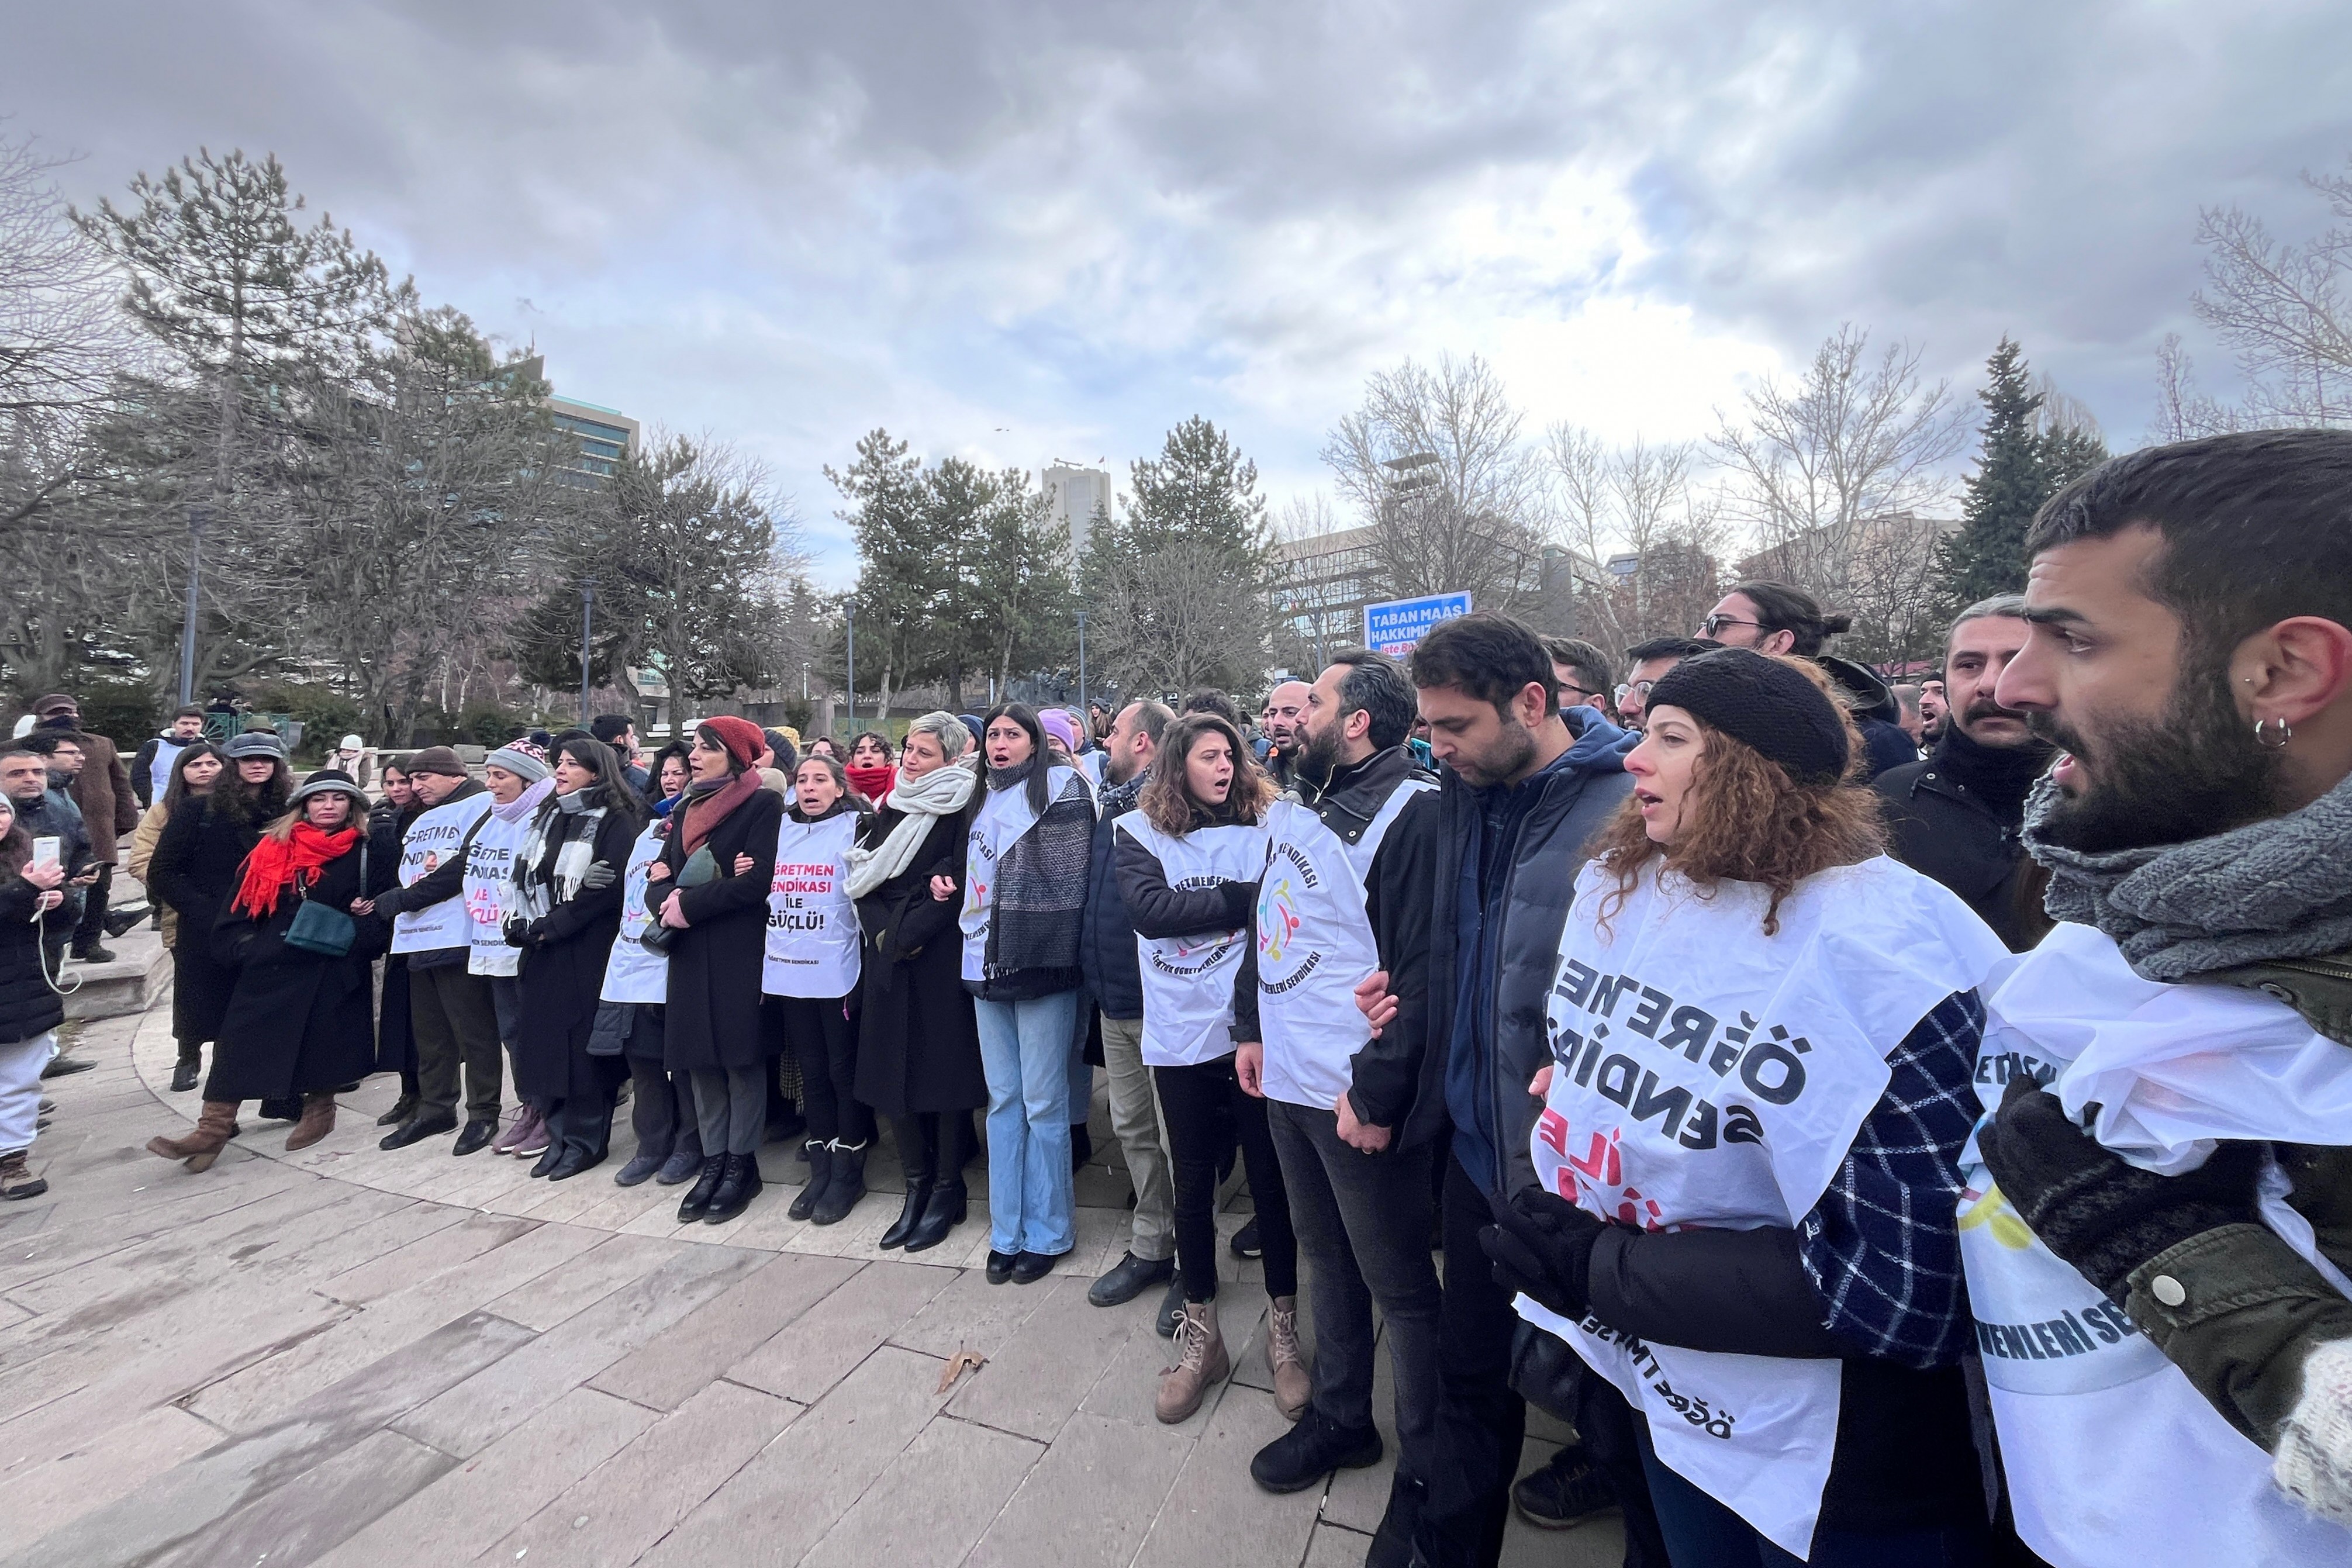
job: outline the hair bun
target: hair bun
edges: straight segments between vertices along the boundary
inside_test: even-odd
[[[1849,631],[1852,625],[1852,618],[1850,615],[1839,613],[1825,614],[1821,620],[1824,635],[1839,635]]]

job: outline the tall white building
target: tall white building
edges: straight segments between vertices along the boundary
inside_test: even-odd
[[[1112,476],[1105,470],[1058,464],[1045,468],[1042,480],[1055,519],[1066,530],[1074,562],[1083,559],[1092,520],[1098,509],[1108,516],[1113,505]]]

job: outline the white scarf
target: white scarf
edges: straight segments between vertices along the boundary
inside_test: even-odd
[[[977,773],[959,761],[911,778],[902,771],[895,785],[879,805],[904,814],[881,844],[871,847],[855,846],[847,852],[849,896],[854,900],[863,898],[908,868],[937,818],[962,810],[977,784]]]

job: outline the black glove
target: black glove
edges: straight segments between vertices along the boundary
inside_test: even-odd
[[[2128,1164],[2072,1123],[2056,1096],[2043,1091],[2028,1077],[2012,1078],[1993,1121],[1979,1132],[1979,1149],[1999,1188],[2036,1236],[2112,1300],[2122,1302],[2128,1293],[2128,1275],[2139,1266],[2193,1236],[2232,1223],[2257,1223],[2255,1184],[2263,1165],[2263,1144],[2224,1142],[2200,1169],[2172,1177],[2156,1175]]]
[[[520,917],[508,917],[502,927],[503,941],[509,946],[527,949],[533,945],[530,935],[530,926]]]
[[[1591,1253],[1605,1222],[1539,1187],[1528,1186],[1514,1194],[1497,1226],[1480,1229],[1479,1243],[1492,1262],[1494,1280],[1508,1291],[1525,1294],[1570,1321],[1581,1320],[1587,1310]]]
[[[614,870],[609,863],[598,861],[591,864],[582,876],[581,887],[584,889],[600,889],[612,886],[617,879]]]
[[[395,886],[375,895],[373,900],[373,913],[386,919],[392,918],[403,911],[405,889]]]

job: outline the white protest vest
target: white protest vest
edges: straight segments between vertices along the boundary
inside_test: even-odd
[[[1248,936],[1245,929],[1167,938],[1137,937],[1144,1014],[1140,1049],[1147,1066],[1183,1066],[1213,1061],[1233,1053],[1233,986]],[[1156,857],[1171,889],[1201,889],[1224,881],[1248,882],[1257,878],[1265,867],[1267,837],[1264,826],[1234,825],[1201,828],[1177,838],[1158,829],[1139,811],[1130,811],[1115,819],[1114,833],[1126,832]]]
[[[2037,1239],[1985,1173],[1972,1141],[1963,1156],[1960,1237],[1975,1325],[2020,1536],[2055,1568],[2147,1568],[2153,1564],[2352,1564],[2352,1531],[2314,1518],[2273,1488],[2269,1456],[2228,1424],[2115,1304]],[[2079,1124],[2092,1102],[2102,1108],[2089,1132],[2134,1164],[2168,1175],[2200,1166],[2218,1138],[2335,1144],[2352,1142],[2352,1051],[2315,1033],[2291,1006],[2242,988],[2153,983],[2134,974],[2110,938],[2088,926],[2063,922],[1990,988],[1976,1089],[1988,1111],[2019,1072],[2045,1083]],[[2349,1295],[2352,1286],[2315,1249],[2310,1224],[2284,1203],[2287,1179],[2273,1165],[2262,1190],[2262,1218]]]
[[[1352,847],[1330,831],[1310,807],[1284,799],[1271,806],[1265,826],[1269,845],[1256,911],[1260,1028],[1264,1045],[1263,1088],[1267,1098],[1328,1111],[1351,1084],[1351,1059],[1370,1038],[1370,1027],[1354,1002],[1353,987],[1381,964],[1366,910],[1365,880],[1386,833],[1414,795],[1437,786],[1429,781],[1410,779],[1399,784]]]
[[[963,934],[961,979],[976,983],[984,979],[986,945],[995,890],[996,866],[1015,841],[1035,823],[1038,815],[1029,806],[1026,784],[998,790],[988,789],[984,777],[977,787],[983,798],[969,835],[965,900],[958,922]],[[1068,767],[1054,766],[1047,774],[1047,800],[1058,801],[1076,775]]]
[[[172,766],[187,743],[163,737],[151,762],[151,802],[161,802],[168,790]]]
[[[491,809],[488,793],[479,793],[430,809],[419,815],[404,834],[398,878],[401,887],[411,887],[458,852],[469,829]],[[421,910],[403,911],[394,920],[394,953],[429,952],[465,947],[471,935],[464,899],[459,895]]]
[[[771,891],[761,989],[771,995],[829,999],[845,996],[856,987],[861,972],[861,940],[857,913],[847,891],[846,853],[854,843],[859,818],[852,810],[824,821],[810,825],[786,818],[780,826]]]
[[[1948,995],[1977,988],[2007,951],[1955,894],[1883,856],[1809,877],[1780,905],[1776,935],[1761,931],[1770,891],[1757,883],[1723,882],[1706,896],[1653,859],[1604,931],[1599,919],[1617,879],[1595,862],[1579,876],[1547,1011],[1555,1074],[1530,1143],[1538,1178],[1548,1189],[1601,1216],[1648,1229],[1795,1227],[1818,1202],[1890,1079],[1886,1056]],[[1807,1556],[1835,1447],[1842,1376],[1838,1361],[1738,1355],[1647,1343],[1588,1318],[1573,1325],[1521,1297],[1521,1314],[1563,1338],[1645,1414],[1659,1458],[1789,1552]]]
[[[658,823],[646,829],[632,847],[624,877],[624,900],[620,927],[614,943],[600,994],[600,1001],[661,1005],[667,1001],[667,957],[644,949],[639,941],[654,919],[648,906],[648,869],[659,855],[666,840],[656,835]]]
[[[493,815],[480,825],[469,850],[464,881],[463,900],[468,921],[468,973],[509,978],[519,973],[520,950],[505,942],[504,921],[516,908],[513,891],[515,858],[530,829],[530,814],[509,823]]]

